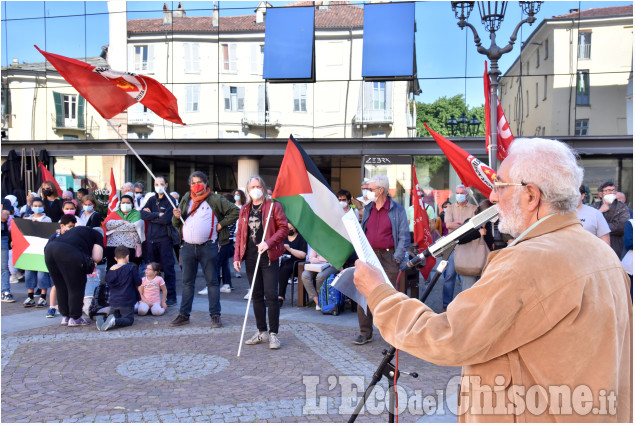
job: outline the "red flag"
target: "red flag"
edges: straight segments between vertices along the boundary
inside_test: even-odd
[[[41,161],[38,164],[41,170],[42,176],[42,181],[52,181],[54,184],[57,190],[58,195],[61,197],[62,195],[62,190],[52,173],[47,169]]]
[[[135,103],[140,102],[164,119],[178,124],[185,125],[179,116],[177,101],[173,94],[157,81],[149,77],[131,73],[114,71],[107,68],[97,67],[78,60],[43,51],[36,47],[57,70],[63,78],[75,88],[104,118],[109,119],[122,112]]]
[[[514,140],[512,133],[499,100],[497,96],[497,158],[502,162],[506,157],[511,144]],[[487,151],[489,152],[489,148],[491,136],[490,101],[491,97],[490,90],[490,79],[487,72],[487,61],[485,61],[484,84],[485,108],[485,143]]]
[[[414,193],[413,197],[414,215],[414,242],[418,244],[419,254],[429,247],[433,242],[432,236],[430,231],[429,222],[429,218],[426,211],[423,200],[421,196],[417,178],[415,171],[415,166],[414,163],[412,167],[413,173],[413,179]],[[427,279],[432,269],[436,263],[436,259],[433,257],[427,257],[425,265],[421,270],[421,273],[424,279]]]
[[[464,185],[473,187],[479,190],[482,194],[488,198],[493,187],[492,180],[496,175],[495,171],[467,152],[455,144],[433,131],[424,122],[424,125],[431,134],[446,156],[455,170]]]
[[[111,167],[110,187],[110,191],[108,203],[108,213],[110,213],[116,211],[118,206],[119,200],[117,192],[116,185],[114,177],[113,169]]]

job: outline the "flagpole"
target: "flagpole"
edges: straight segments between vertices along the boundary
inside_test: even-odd
[[[260,261],[262,253],[259,253],[257,259],[256,263],[249,293],[248,301],[244,318],[238,350],[237,357],[240,357],[241,350],[243,342],[244,334],[250,306],[253,293],[253,289],[258,271]],[[263,237],[261,243],[265,241],[266,233],[269,223],[272,211],[274,207],[274,202],[272,198],[270,209],[268,213],[265,225],[263,232]],[[266,202],[267,198],[265,197],[263,204]],[[253,200],[252,203],[253,206]]]
[[[153,180],[156,180],[156,176],[152,172],[145,162],[141,158],[124,137],[120,133],[118,130],[112,123],[108,118],[106,121],[136,157],[142,164],[151,176],[152,176]],[[170,205],[174,208],[172,209],[177,209],[177,207],[172,201],[172,200],[168,193],[166,197]],[[179,217],[182,223],[185,224],[183,218]]]

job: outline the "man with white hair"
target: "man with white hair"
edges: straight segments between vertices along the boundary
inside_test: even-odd
[[[438,314],[417,299],[411,299],[386,284],[378,270],[360,261],[356,262],[355,282],[361,293],[366,296],[377,326],[387,342],[423,359],[440,365],[463,366],[458,410],[459,422],[632,422],[632,307],[629,295],[630,281],[610,247],[598,238],[584,230],[576,214],[583,169],[577,165],[575,154],[566,144],[547,139],[516,139],[501,166],[490,199],[499,208],[500,230],[516,238],[508,247],[491,253],[480,280],[457,296],[445,313]]]
[[[121,187],[120,192],[121,190],[121,195],[128,195],[135,199],[133,189],[133,183],[131,182],[125,182]]]

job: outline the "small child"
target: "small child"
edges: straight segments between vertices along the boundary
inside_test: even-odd
[[[96,322],[98,330],[102,331],[106,331],[114,326],[121,327],[131,326],[134,321],[134,306],[140,299],[138,288],[142,283],[135,265],[129,263],[129,251],[127,247],[123,246],[116,246],[114,253],[116,262],[106,274],[105,281],[109,289],[109,294],[110,314],[105,320],[101,314],[98,318]]]
[[[27,289],[27,297],[23,303],[23,306],[27,308],[31,307],[44,308],[47,306],[46,298],[47,296],[47,290],[52,286],[49,273],[38,271],[27,270],[25,273],[25,285]],[[31,207],[33,214],[27,218],[36,222],[51,222],[51,218],[44,213],[44,201],[40,198],[34,198],[32,201]],[[35,288],[39,288],[41,292],[38,301],[34,302]]]
[[[135,311],[141,316],[146,315],[150,309],[152,315],[159,316],[165,312],[166,308],[167,289],[163,280],[159,272],[160,266],[157,262],[152,262],[145,268],[145,276],[142,280],[142,284],[139,288],[141,299],[135,306]]]

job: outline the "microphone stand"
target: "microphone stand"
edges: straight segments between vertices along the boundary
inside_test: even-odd
[[[389,408],[388,412],[389,418],[388,423],[394,423],[395,411],[395,401],[394,384],[399,378],[401,374],[408,375],[414,378],[418,377],[418,372],[401,372],[391,363],[395,355],[396,349],[394,346],[390,345],[388,350],[384,349],[381,353],[385,356],[374,373],[371,381],[367,387],[362,398],[358,403],[353,413],[347,423],[354,423],[375,386],[384,376],[388,379],[389,402]],[[433,288],[447,266],[449,257],[458,243],[458,241],[454,241],[441,254],[442,260],[439,264],[435,275],[422,294],[421,301],[425,302]]]

